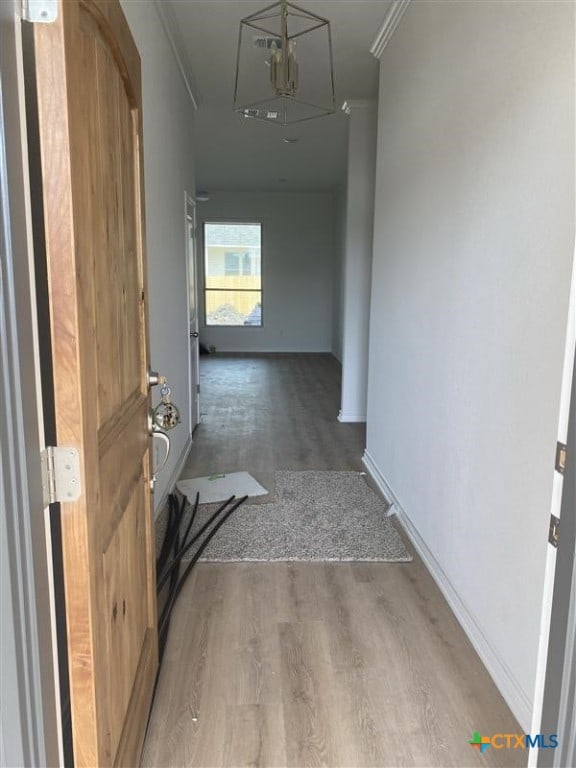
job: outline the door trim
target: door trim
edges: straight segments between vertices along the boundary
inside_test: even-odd
[[[543,594],[541,606],[540,634],[538,651],[532,715],[531,734],[539,733],[542,724],[552,615],[557,557],[557,548],[548,543],[543,580]],[[560,407],[557,430],[557,440],[566,446],[567,442],[576,347],[576,242],[573,249],[572,271],[563,368],[560,396]],[[561,518],[564,477],[554,466],[554,456],[550,461],[553,474],[553,484],[550,511],[557,519]],[[538,764],[539,749],[536,745],[529,750],[528,767],[533,768]]]
[[[1,610],[3,641],[0,645],[4,672],[1,701],[1,753],[7,764],[45,765],[62,764],[63,760],[53,601],[53,588],[48,521],[43,508],[39,450],[43,448],[42,407],[40,393],[38,340],[35,309],[35,295],[25,111],[21,20],[19,3],[14,1],[0,4],[1,67],[0,106],[0,236],[6,246],[0,250],[2,274],[0,309],[0,411],[3,428],[0,439],[3,462],[0,471],[0,496],[5,513],[2,522],[3,572],[1,582],[2,599]]]
[[[198,328],[200,324],[199,318],[198,291],[198,268],[197,255],[198,251],[197,234],[197,208],[195,199],[185,190],[184,197],[186,262],[187,284],[187,316],[189,325],[190,311],[190,255],[188,251],[188,236],[187,225],[190,215],[192,215],[194,226],[194,253],[191,258],[196,259],[195,270],[196,310]],[[191,440],[194,429],[200,422],[200,414],[199,397],[197,396],[195,400],[197,404],[198,413],[196,415],[196,423],[193,424],[192,408],[193,396],[192,390],[193,384],[191,376],[192,364],[192,357],[190,340],[188,340],[188,374],[189,396],[188,429]]]

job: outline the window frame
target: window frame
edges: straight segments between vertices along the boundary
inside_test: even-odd
[[[264,252],[264,226],[262,221],[249,220],[245,219],[228,219],[224,220],[218,219],[208,219],[202,222],[202,264],[201,264],[203,304],[203,321],[206,329],[215,329],[219,328],[234,329],[249,329],[256,330],[264,328],[264,260],[263,256]],[[258,292],[258,289],[214,289],[206,287],[206,225],[227,225],[236,226],[241,225],[260,226],[260,302],[261,320],[260,325],[219,325],[209,324],[207,320],[207,294],[211,291],[223,291],[232,293],[245,292],[251,293]],[[242,265],[240,262],[240,275],[241,271]]]

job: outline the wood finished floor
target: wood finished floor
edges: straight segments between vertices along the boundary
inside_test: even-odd
[[[482,755],[467,744],[473,733],[517,733],[521,730],[417,555],[412,563],[250,563],[200,564],[181,593],[173,618],[143,755],[142,766],[294,766],[525,766],[525,751],[490,749]],[[202,409],[206,414],[195,435],[195,444],[185,475],[246,469],[268,485],[276,469],[360,469],[364,438],[362,426],[338,424],[339,368],[333,359],[319,354],[274,357],[210,358],[202,362]]]
[[[195,431],[195,444],[182,476],[204,475],[217,471],[249,470],[265,487],[273,488],[275,470],[335,469],[363,471],[361,459],[365,444],[365,424],[342,424],[337,421],[340,396],[340,366],[331,355],[278,355],[243,358],[229,357],[210,357],[201,359],[201,400],[202,422]]]

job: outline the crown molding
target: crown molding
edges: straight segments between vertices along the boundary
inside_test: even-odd
[[[347,115],[350,115],[353,110],[364,109],[375,109],[377,105],[374,100],[360,99],[352,99],[344,101],[341,108]]]
[[[194,108],[197,111],[199,104],[190,61],[186,51],[174,13],[171,3],[166,0],[155,0],[154,4],[162,26],[173,52],[177,65]]]
[[[376,38],[371,46],[370,51],[376,58],[381,58],[383,52],[393,35],[409,4],[410,0],[394,0],[391,5]]]

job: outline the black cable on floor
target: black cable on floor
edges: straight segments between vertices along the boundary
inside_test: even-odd
[[[233,495],[223,503],[194,536],[189,543],[183,545],[175,556],[174,560],[170,564],[166,569],[159,581],[157,585],[157,591],[162,588],[171,572],[179,563],[182,558],[191,548],[202,535],[205,531],[219,515],[230,503],[234,501],[235,496]]]
[[[244,503],[249,497],[245,496],[236,501],[230,509],[226,509],[227,505],[236,497],[231,497],[210,519],[202,528],[200,532],[195,536],[191,543],[193,544],[220,512],[226,510],[214,527],[207,535],[191,559],[187,567],[174,590],[169,601],[165,607],[159,625],[159,632],[163,637],[166,633],[171,613],[177,598],[193,568],[197,563],[205,548],[219,529],[240,505]],[[179,560],[191,546],[183,548],[183,550]]]

